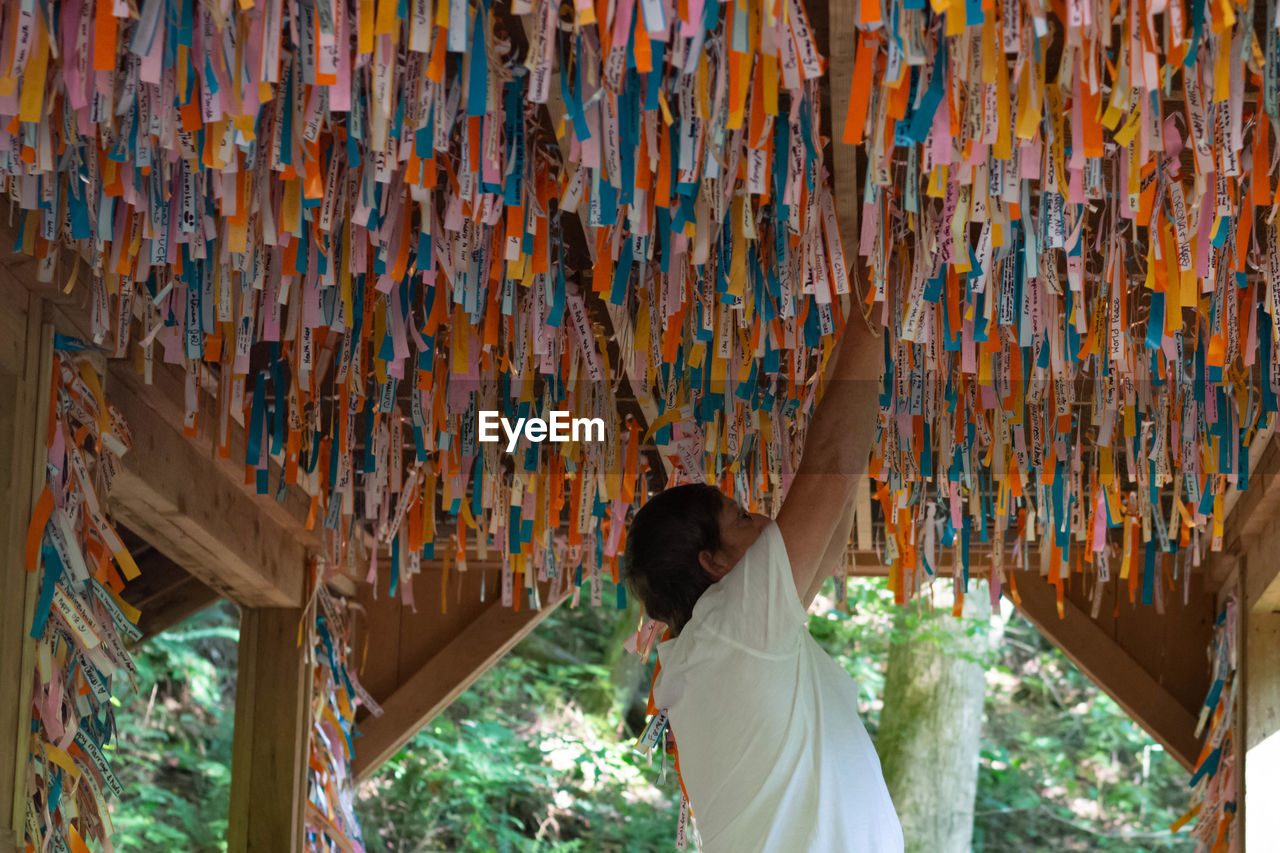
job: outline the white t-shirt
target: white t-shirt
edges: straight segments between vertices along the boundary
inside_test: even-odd
[[[681,635],[656,645],[661,666],[653,691],[655,705],[666,710],[679,752],[681,773],[704,849],[710,853],[747,853],[751,851],[846,851],[860,853],[900,853],[904,848],[903,834],[874,749],[857,712],[858,687],[842,667],[820,648],[807,630],[807,616],[797,593],[780,531],[770,522],[736,567],[701,595]]]

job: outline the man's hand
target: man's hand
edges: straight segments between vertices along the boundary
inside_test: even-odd
[[[827,370],[827,388],[810,421],[800,465],[776,519],[790,561],[798,596],[807,608],[823,576],[819,573],[846,508],[852,506],[857,479],[864,475],[876,424],[878,383],[883,371],[882,341],[868,330],[861,317],[854,314],[847,322]],[[842,547],[850,525],[844,524],[840,533]]]

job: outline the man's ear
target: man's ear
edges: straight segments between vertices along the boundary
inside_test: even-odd
[[[698,556],[701,567],[717,581],[724,577],[728,572],[731,567],[723,565],[723,562],[717,561],[713,553],[705,549],[700,551]]]

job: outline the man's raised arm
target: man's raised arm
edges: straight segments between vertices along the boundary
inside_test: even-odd
[[[820,561],[818,570],[801,600],[802,605],[808,610],[826,578],[836,573],[844,556],[851,537],[855,503],[852,499],[847,502],[833,531],[832,537]]]
[[[776,519],[792,569],[798,596],[805,602],[820,571],[822,561],[846,507],[851,504],[857,479],[864,474],[876,425],[878,381],[883,371],[882,343],[855,313],[847,322],[827,370],[827,387],[810,420],[800,464]]]

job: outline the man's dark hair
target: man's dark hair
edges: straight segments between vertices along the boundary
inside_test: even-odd
[[[719,517],[723,507],[723,495],[715,486],[697,483],[672,487],[655,496],[636,512],[628,533],[625,552],[624,579],[630,592],[641,600],[649,617],[666,623],[677,636],[691,616],[695,603],[716,580],[701,565],[698,553],[703,550],[716,551],[721,547]]]

